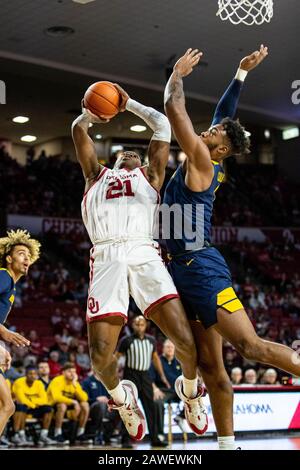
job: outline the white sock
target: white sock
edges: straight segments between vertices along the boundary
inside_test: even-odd
[[[123,405],[125,402],[126,394],[124,389],[121,384],[120,382],[117,387],[116,387],[112,390],[108,390],[108,392],[112,397],[116,405]]]
[[[79,436],[83,434],[84,434],[85,428],[83,427],[79,427],[77,431],[77,436]]]
[[[235,436],[226,436],[224,437],[218,437],[219,450],[235,450]]]
[[[41,432],[40,436],[43,437],[47,437],[48,435],[48,429],[42,429]]]
[[[25,437],[25,430],[21,430],[20,429],[19,434],[21,437]]]
[[[55,428],[54,435],[55,437],[62,434],[62,428]]]
[[[188,398],[194,398],[197,396],[198,388],[198,378],[192,379],[193,380],[186,379],[183,375],[183,391],[184,395]]]

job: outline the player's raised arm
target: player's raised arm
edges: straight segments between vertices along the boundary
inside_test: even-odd
[[[173,72],[166,86],[164,100],[165,110],[170,122],[176,138],[181,148],[186,154],[189,161],[194,162],[199,170],[204,171],[211,171],[211,160],[209,151],[207,147],[202,141],[200,137],[195,132],[193,126],[185,106],[185,98],[183,88],[183,78],[191,73],[193,69],[199,62],[203,54],[197,50],[188,49],[186,53],[178,60],[174,67]]]
[[[102,120],[85,108],[82,109],[82,114],[76,118],[72,125],[72,136],[76,151],[77,158],[80,164],[87,184],[98,176],[99,172],[102,167],[98,162],[97,155],[94,143],[90,136],[88,135],[88,131],[90,123],[105,123],[110,120]]]
[[[233,119],[236,113],[240,97],[244,82],[248,73],[264,61],[268,54],[268,47],[266,47],[262,44],[259,50],[255,51],[241,60],[236,74],[234,78],[219,101],[215,111],[212,123],[212,126],[220,123],[224,118],[229,117]]]
[[[171,137],[171,129],[170,124],[166,116],[151,107],[148,107],[130,98],[126,92],[118,85],[114,84],[118,89],[122,97],[122,104],[120,108],[121,111],[127,110],[133,113],[142,119],[152,130],[153,134],[148,150],[149,166],[144,168],[144,169],[151,184],[159,191],[162,187],[165,176],[165,169],[168,162]]]

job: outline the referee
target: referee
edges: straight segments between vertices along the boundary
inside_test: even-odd
[[[167,446],[167,442],[159,440],[158,433],[158,418],[154,402],[152,380],[150,376],[149,371],[152,362],[159,375],[161,380],[168,389],[170,385],[166,378],[161,362],[156,350],[156,340],[151,336],[145,333],[147,328],[147,320],[142,316],[137,316],[134,320],[132,325],[134,333],[129,336],[124,338],[121,342],[118,349],[118,356],[125,356],[125,360],[124,379],[133,381],[137,387],[139,396],[144,409],[149,431],[152,446],[158,447],[163,447]]]

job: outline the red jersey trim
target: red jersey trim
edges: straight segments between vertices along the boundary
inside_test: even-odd
[[[161,303],[166,302],[164,301],[176,298],[179,298],[179,294],[174,294],[176,293],[172,294],[166,295],[162,297],[154,302],[149,306],[148,307],[144,312],[144,315],[147,319],[150,311],[155,307]]]
[[[108,317],[114,317],[119,316],[117,317],[122,317],[124,321],[124,324],[127,323],[127,316],[121,312],[109,312],[111,313],[100,314],[93,316],[89,317],[87,313],[86,318],[87,323],[90,323],[96,321],[101,321],[101,319]]]
[[[96,179],[89,189],[84,193],[83,198],[85,197],[90,190],[95,184],[95,183],[99,181],[100,179],[108,169],[107,167],[104,167],[100,172]]]

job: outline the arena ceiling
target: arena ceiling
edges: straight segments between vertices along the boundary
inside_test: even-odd
[[[106,79],[120,82],[133,96],[149,105],[162,109],[162,94],[166,78],[166,70],[174,63],[174,59],[189,47],[200,47],[204,53],[203,64],[185,82],[185,89],[189,97],[188,106],[197,128],[205,125],[210,119],[215,103],[234,73],[240,59],[263,43],[270,47],[270,55],[265,64],[251,74],[242,96],[239,115],[243,120],[253,124],[281,126],[300,122],[300,107],[291,103],[292,82],[300,78],[298,42],[298,23],[300,15],[300,0],[275,0],[275,13],[272,23],[257,27],[235,26],[216,17],[217,0],[96,0],[85,5],[75,3],[71,0],[14,0],[9,2],[1,2],[0,57],[0,79],[5,81],[7,89],[7,104],[0,107],[0,135],[19,143],[20,135],[31,133],[38,136],[38,142],[43,142],[51,138],[68,135],[71,122],[80,108],[80,99],[89,84],[100,79]],[[109,124],[94,131],[108,136],[148,138],[148,133],[137,135],[129,130],[130,125],[138,121],[127,113],[120,115]],[[12,117],[20,114],[31,116],[30,122],[21,126],[11,122]],[[62,36],[59,31],[47,29],[59,26],[71,28],[74,33]]]

